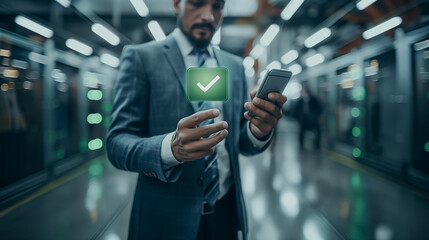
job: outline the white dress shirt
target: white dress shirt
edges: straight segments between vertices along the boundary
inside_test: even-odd
[[[230,159],[225,144],[225,139],[216,145],[216,147],[218,158],[217,160],[219,176],[219,189],[220,193],[218,199],[224,196],[230,188],[233,182],[232,173],[230,170]],[[188,68],[197,66],[197,57],[191,53],[194,47],[180,29],[176,28],[172,33],[178,45],[184,60],[185,66]],[[165,171],[182,163],[176,160],[171,149],[171,142],[174,132],[171,132],[163,139],[161,151],[162,166]],[[268,143],[272,136],[272,135],[265,141],[258,140],[250,131],[250,124],[247,128],[247,133],[251,141],[255,147],[263,148]],[[209,45],[207,48],[208,54],[206,57],[206,67],[217,67],[218,65],[213,52],[213,46]],[[211,103],[213,107],[219,109],[220,115],[214,119],[215,124],[223,120],[223,109],[222,102],[215,101]]]

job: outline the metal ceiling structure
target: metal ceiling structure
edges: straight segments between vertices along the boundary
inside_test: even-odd
[[[271,54],[270,59],[278,58],[290,49],[297,49],[304,56],[312,53],[313,49],[304,48],[304,40],[313,33],[324,26],[332,29],[332,35],[316,47],[317,51],[323,52],[328,59],[345,54],[365,43],[361,35],[363,31],[393,15],[401,15],[404,20],[403,27],[412,28],[427,21],[429,17],[429,1],[389,0],[381,0],[377,1],[363,11],[357,10],[355,1],[341,0],[306,0],[296,12],[292,18],[285,22],[280,16],[281,12],[290,1],[286,0],[226,0],[225,18],[222,26],[221,47],[233,53],[244,57],[249,54],[256,42],[254,40],[259,38],[272,23],[279,25],[281,29],[280,33],[273,43],[277,46],[276,53]],[[73,37],[94,47],[96,52],[108,51],[119,55],[124,45],[151,41],[153,37],[146,25],[151,20],[157,20],[163,30],[167,34],[173,30],[176,24],[176,17],[173,10],[172,0],[144,0],[150,12],[147,17],[140,17],[129,0],[77,0],[71,1],[71,7],[65,8],[54,0],[41,0],[37,1],[23,0],[5,0],[0,3],[1,28],[42,41],[44,39],[15,24],[14,19],[19,13],[52,28],[55,33],[54,39],[57,48],[66,50],[64,42],[67,38]],[[100,23],[111,29],[120,37],[122,43],[117,46],[112,46],[91,31],[91,25],[96,22]],[[388,33],[391,37],[393,32]]]

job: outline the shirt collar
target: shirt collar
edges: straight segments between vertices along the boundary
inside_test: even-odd
[[[175,28],[172,34],[176,41],[183,56],[184,57],[189,56],[194,48],[194,47],[192,44],[185,35],[179,28]],[[207,50],[209,54],[210,57],[214,57],[213,48],[211,44],[207,47]]]

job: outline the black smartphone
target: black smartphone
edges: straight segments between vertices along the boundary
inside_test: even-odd
[[[282,93],[284,90],[292,75],[291,71],[280,69],[271,69],[266,75],[264,79],[257,92],[256,97],[272,102],[274,102],[268,98],[268,93],[273,92]],[[254,114],[253,113],[248,111],[248,115],[253,118]]]

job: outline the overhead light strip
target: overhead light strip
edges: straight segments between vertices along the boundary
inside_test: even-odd
[[[299,56],[299,54],[297,50],[291,50],[289,51],[281,57],[281,62],[285,65],[286,65],[296,60]]]
[[[28,58],[32,61],[37,62],[42,64],[46,64],[48,61],[48,60],[47,56],[34,52],[30,52],[28,56]]]
[[[71,39],[66,40],[66,46],[71,49],[80,53],[87,56],[91,55],[93,53],[93,49],[89,46],[75,39],[71,38]]]
[[[130,1],[137,12],[141,17],[145,17],[148,16],[149,12],[149,10],[147,6],[146,5],[143,0],[130,0]]]
[[[154,20],[152,20],[148,23],[148,27],[152,35],[156,41],[160,41],[165,39],[166,37],[164,32],[158,22]]]
[[[280,27],[276,24],[273,24],[269,26],[269,27],[261,38],[260,41],[261,44],[266,47],[270,45],[270,44],[280,31]]]
[[[366,8],[378,0],[360,0],[356,5],[357,9],[362,10],[366,9]]]
[[[100,56],[100,61],[105,64],[114,68],[118,67],[120,63],[120,59],[110,54],[106,53],[105,53]]]
[[[50,29],[38,23],[23,16],[20,15],[15,18],[16,25],[17,24],[29,30],[34,32],[47,38],[51,38],[53,35],[53,31]]]
[[[304,0],[291,0],[281,13],[280,15],[282,19],[287,21],[288,20],[292,18],[292,17],[302,4],[303,4]]]
[[[71,3],[70,0],[56,0],[56,2],[57,2],[64,7],[67,8],[69,7]]]
[[[244,58],[243,63],[244,68],[247,69],[253,68],[255,62],[254,58],[250,57],[252,56],[248,56]]]
[[[91,26],[91,30],[106,41],[112,45],[115,46],[119,45],[120,41],[120,38],[110,30],[106,27],[98,23],[96,23]]]
[[[259,58],[264,52],[265,49],[264,48],[261,44],[257,44],[251,51],[249,54],[249,55],[255,59]]]
[[[308,67],[312,67],[320,64],[324,62],[325,61],[325,57],[320,53],[316,54],[310,57],[305,60],[306,64]]]
[[[362,34],[363,38],[367,40],[372,38],[398,26],[402,23],[402,18],[398,16],[396,17],[394,17],[374,27],[367,30]]]
[[[276,60],[267,65],[266,69],[268,70],[275,69],[280,69],[281,67],[281,63],[278,61]]]
[[[302,67],[301,65],[297,63],[297,64],[292,65],[287,69],[291,71],[294,76],[295,76],[302,72]]]
[[[304,41],[304,45],[308,48],[311,48],[315,46],[321,42],[329,37],[332,33],[330,29],[328,28],[323,28],[321,29],[309,37]]]

